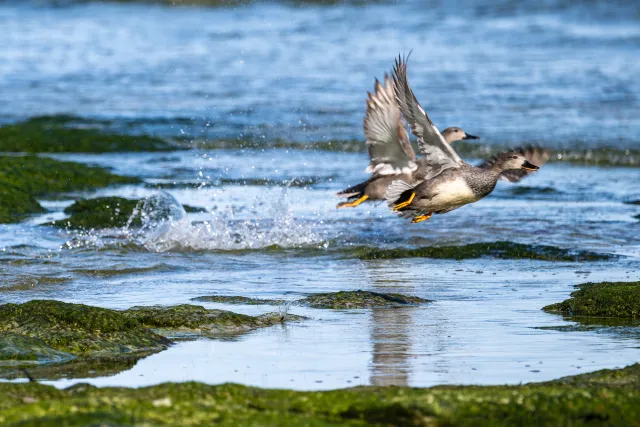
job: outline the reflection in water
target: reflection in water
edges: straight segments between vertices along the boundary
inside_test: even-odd
[[[405,308],[380,308],[372,310],[371,338],[373,343],[373,357],[370,368],[371,374],[370,384],[380,386],[395,385],[399,386],[408,385],[409,381],[410,367],[408,359],[411,353],[411,346],[410,333],[413,323],[413,315],[419,307],[409,307]]]

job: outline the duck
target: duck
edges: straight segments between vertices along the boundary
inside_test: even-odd
[[[426,165],[419,180],[408,182],[404,180],[394,180],[388,188],[385,196],[389,208],[401,217],[412,219],[412,223],[417,223],[427,220],[434,214],[443,214],[480,200],[492,193],[499,179],[515,183],[537,171],[550,157],[550,151],[544,148],[530,145],[501,153],[488,159],[475,167],[463,161],[433,123],[419,103],[409,84],[407,76],[407,59],[399,56],[396,60],[393,75],[393,86],[398,107],[413,133],[417,137],[420,150],[423,153]]]
[[[390,77],[385,74],[384,84],[375,78],[374,93],[367,92],[366,110],[363,127],[370,160],[365,172],[372,174],[367,180],[337,193],[338,197],[346,198],[349,200],[338,204],[336,208],[355,207],[366,201],[381,201],[385,200],[386,191],[393,181],[400,179],[410,184],[423,179],[430,169],[425,159],[417,158],[411,144],[408,133],[396,100],[394,84]],[[479,137],[467,133],[459,127],[447,127],[441,134],[446,144],[451,144],[457,141],[479,139]]]

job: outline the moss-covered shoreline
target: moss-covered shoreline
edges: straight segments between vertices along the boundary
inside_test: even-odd
[[[106,131],[102,128],[107,122],[66,115],[56,115],[52,116],[39,116],[17,123],[0,126],[0,152],[45,153],[90,153],[150,151],[161,151],[176,150],[176,146],[160,138],[147,135],[131,135]]]
[[[28,368],[36,378],[51,378],[63,371],[69,376],[85,376],[89,368],[112,370],[116,367],[129,367],[139,358],[164,350],[177,339],[234,335],[256,329],[306,319],[300,316],[283,313],[269,313],[258,316],[250,316],[222,310],[213,310],[193,305],[135,307],[125,310],[116,310],[62,302],[54,300],[34,300],[21,304],[0,304],[0,378],[16,378],[22,368]]]
[[[71,162],[65,162],[43,157],[29,156],[0,156],[0,223],[16,222],[24,219],[26,215],[44,212],[42,206],[38,203],[37,198],[43,198],[56,193],[83,190],[89,190],[112,185],[135,183],[139,182],[138,178],[116,175],[101,167],[93,167]]]
[[[366,425],[409,426],[461,425],[478,426],[515,425],[553,426],[564,425],[582,426],[591,425],[605,426],[636,425],[640,424],[640,365],[636,364],[623,369],[599,371],[543,383],[512,386],[442,386],[430,388],[392,387],[358,387],[350,389],[319,392],[303,392],[288,390],[271,390],[232,384],[213,386],[195,382],[162,384],[139,389],[123,388],[98,388],[85,384],[79,384],[63,390],[35,383],[9,384],[0,382],[0,424],[7,426],[23,425],[110,425],[131,426],[154,425],[284,425],[293,426]]]

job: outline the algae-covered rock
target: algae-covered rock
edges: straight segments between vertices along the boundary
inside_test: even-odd
[[[92,153],[134,151],[158,151],[175,150],[174,146],[159,138],[145,135],[129,135],[101,130],[101,125],[106,124],[100,121],[83,119],[75,116],[59,115],[61,116],[45,116],[35,117],[26,121],[14,124],[0,126],[0,152],[58,153],[65,152],[83,152]]]
[[[203,296],[190,299],[193,301],[204,302],[223,303],[227,304],[248,305],[279,305],[284,304],[288,301],[277,299],[262,299],[252,298],[241,296],[232,296],[215,295],[211,296]]]
[[[559,303],[554,304],[544,307],[543,310],[552,313],[558,313],[568,315],[595,316],[604,316],[630,318],[636,318],[640,317],[640,282],[603,282],[601,283],[589,283],[577,285],[579,289],[571,293],[571,298]]]
[[[336,309],[354,309],[373,308],[394,307],[423,304],[431,301],[426,299],[394,293],[381,293],[359,290],[354,291],[344,291],[316,294],[300,299],[293,301],[288,301],[276,299],[259,299],[240,296],[204,296],[192,298],[193,301],[248,305],[275,305],[290,304],[315,308]]]
[[[67,352],[57,350],[49,346],[42,339],[11,333],[0,333],[0,367],[11,366],[33,365],[47,363],[59,363],[69,361],[75,358],[75,356]]]
[[[0,307],[0,333],[11,333],[38,339],[53,349],[79,356],[111,356],[126,353],[145,352],[165,349],[170,342],[165,338],[150,331],[134,319],[114,310],[50,300],[33,300],[23,304],[5,304]]]
[[[78,200],[63,211],[71,217],[46,224],[59,227],[79,229],[122,227],[126,225],[134,210],[140,201],[136,200],[131,200],[120,197],[102,197],[102,198]],[[132,220],[132,225],[140,225],[140,218],[137,217]]]
[[[231,312],[223,310],[209,309],[199,306],[184,304],[172,306],[133,307],[122,312],[123,315],[144,325],[163,335],[170,336],[180,336],[184,334],[197,334],[208,335],[238,333],[282,323],[304,319],[303,317],[289,314],[267,314],[259,316],[250,316]]]
[[[298,301],[298,304],[315,308],[340,309],[373,308],[384,307],[393,307],[422,304],[432,302],[426,299],[394,293],[381,293],[358,290],[356,291],[343,291],[337,292],[316,294],[302,299]]]
[[[476,243],[460,246],[422,247],[413,249],[409,248],[386,249],[365,247],[354,249],[355,256],[363,260],[409,258],[414,257],[442,259],[454,259],[458,260],[485,257],[490,257],[502,259],[527,259],[549,261],[573,261],[577,262],[607,260],[615,257],[614,255],[597,253],[585,251],[574,251],[558,247],[542,245],[532,245],[501,241],[496,242]]]
[[[0,156],[0,223],[5,223],[18,221],[28,214],[39,213],[45,211],[36,200],[37,197],[45,197],[53,193],[93,189],[110,185],[139,182],[136,178],[115,175],[100,167],[93,167],[71,162],[63,162],[48,158],[29,156]]]
[[[149,199],[143,199],[133,200],[120,197],[103,197],[99,198],[78,200],[63,211],[71,217],[59,220],[46,224],[53,226],[70,229],[115,228],[126,226],[131,218],[130,226],[137,227],[142,225],[142,215],[132,216],[135,210],[144,206],[143,202]],[[202,212],[201,209],[184,205],[185,212]],[[156,215],[155,220],[166,219],[168,214],[163,217],[160,215]]]
[[[62,390],[36,383],[0,383],[0,422],[3,426],[24,425],[107,425],[131,426],[152,425],[257,425],[318,426],[341,425],[354,426],[373,425],[396,426],[488,426],[507,425],[530,426],[629,426],[640,424],[640,365],[634,365],[623,369],[600,371],[544,383],[512,386],[444,386],[429,388],[391,387],[366,387],[316,392],[264,389],[233,384],[213,386],[195,382],[162,384],[143,388],[100,388],[81,384]]]

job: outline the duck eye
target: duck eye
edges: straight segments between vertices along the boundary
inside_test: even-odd
[[[513,160],[517,159],[517,156],[513,156],[512,159],[515,159]]]

